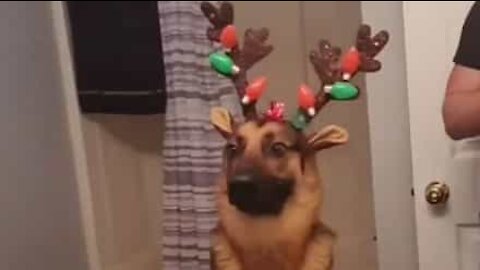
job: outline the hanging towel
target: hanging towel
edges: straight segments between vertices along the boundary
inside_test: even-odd
[[[157,1],[67,1],[69,14],[76,78],[80,104],[83,112],[129,114],[142,114],[163,113],[165,109],[165,80],[161,37],[157,5]]]
[[[241,114],[238,98],[231,82],[217,74],[209,67],[208,56],[214,49],[214,45],[206,37],[208,22],[200,11],[200,1],[163,1],[159,4],[160,24],[162,28],[162,35],[167,85],[167,97],[166,126],[164,146],[164,168],[165,174],[163,190],[163,220],[162,225],[163,237],[160,242],[163,248],[162,258],[164,270],[210,270],[210,237],[217,220],[214,198],[215,184],[220,171],[224,141],[213,128],[209,120],[211,107],[223,106],[229,109],[238,120]]]

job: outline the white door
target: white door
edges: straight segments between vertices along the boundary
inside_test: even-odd
[[[413,174],[418,242],[420,270],[480,270],[480,140],[479,139],[452,143],[445,134],[441,114],[441,108],[446,84],[462,26],[468,12],[473,2],[417,2],[409,1],[404,3],[404,21],[405,27],[409,102],[412,152]],[[435,181],[444,182],[450,189],[450,197],[446,204],[433,206],[426,201],[425,190],[428,184]]]

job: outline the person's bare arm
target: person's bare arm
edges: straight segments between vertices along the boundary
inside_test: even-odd
[[[480,41],[479,37],[480,29],[480,2],[474,2],[468,15],[465,20],[457,49],[454,59],[455,66],[451,72],[448,82],[443,107],[443,115],[446,133],[453,139],[457,140],[475,136],[480,136]]]
[[[443,115],[446,132],[452,139],[457,140],[480,135],[480,70],[470,68],[457,65],[452,70],[447,86],[446,94],[443,109]]]

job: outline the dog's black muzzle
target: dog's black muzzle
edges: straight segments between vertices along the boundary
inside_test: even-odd
[[[228,186],[228,193],[230,203],[246,214],[258,216],[261,215],[276,215],[280,214],[287,200],[292,192],[294,181],[289,179],[280,179],[273,177],[263,177],[256,173],[238,173],[229,179]]]

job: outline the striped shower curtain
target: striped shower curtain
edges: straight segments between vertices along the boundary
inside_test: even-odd
[[[236,118],[240,117],[240,108],[236,94],[230,81],[217,75],[208,65],[208,54],[213,50],[215,45],[208,41],[205,34],[208,24],[200,9],[200,1],[162,1],[158,3],[166,72],[167,94],[166,128],[164,146],[164,161],[165,181],[163,187],[164,197],[163,201],[162,246],[162,258],[164,270],[185,269],[210,269],[209,255],[210,243],[210,232],[217,220],[214,202],[214,184],[220,170],[222,146],[225,144],[209,123],[209,112],[212,107],[220,105],[230,109]]]

